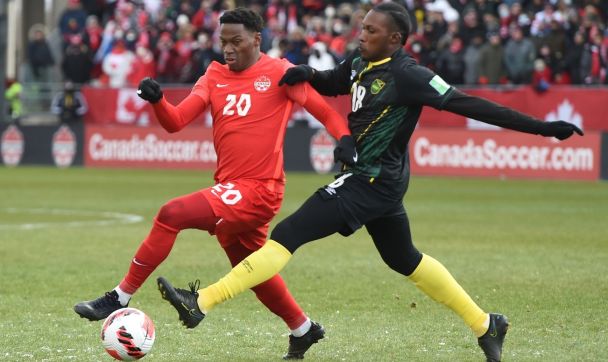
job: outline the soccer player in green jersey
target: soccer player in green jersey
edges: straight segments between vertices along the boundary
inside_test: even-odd
[[[565,121],[545,122],[484,99],[468,95],[451,86],[430,70],[418,64],[402,50],[411,28],[407,10],[395,3],[383,3],[374,7],[363,19],[359,50],[332,70],[318,71],[304,65],[289,69],[280,82],[291,85],[308,80],[322,95],[351,94],[352,106],[348,119],[352,137],[342,138],[335,152],[345,164],[335,181],[317,190],[299,209],[276,226],[267,244],[246,258],[216,283],[197,291],[175,288],[164,278],[158,279],[159,289],[178,311],[182,320],[187,319],[191,310],[206,314],[216,305],[274,276],[286,265],[295,251],[303,244],[337,233],[347,236],[365,226],[382,258],[389,267],[408,278],[422,291],[436,301],[445,305],[456,313],[473,332],[488,361],[501,361],[503,343],[509,324],[505,315],[488,313],[479,307],[439,261],[418,251],[412,241],[409,222],[402,202],[410,179],[408,143],[424,106],[449,111],[505,128],[563,140],[582,130]],[[351,162],[343,156],[345,152],[353,157]]]

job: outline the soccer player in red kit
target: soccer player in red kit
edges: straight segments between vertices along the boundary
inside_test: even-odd
[[[213,135],[217,158],[217,167],[214,177],[216,185],[171,200],[162,206],[155,218],[152,229],[135,254],[127,274],[116,288],[95,300],[78,303],[73,309],[82,317],[91,320],[101,320],[115,310],[126,306],[132,296],[161,262],[168,256],[179,231],[186,229],[200,229],[215,235],[233,266],[262,246],[266,241],[269,223],[278,212],[283,198],[285,182],[282,151],[285,130],[294,102],[300,104],[322,122],[332,136],[339,140],[334,157],[349,164],[356,157],[354,143],[345,120],[325,102],[319,94],[306,82],[294,87],[278,87],[279,80],[291,65],[288,61],[271,58],[260,52],[261,31],[263,26],[262,17],[250,10],[239,8],[224,13],[220,20],[220,38],[226,65],[213,62],[194,86],[191,92],[177,107],[167,102],[158,83],[148,77],[141,81],[138,91],[139,96],[150,102],[161,125],[169,132],[178,132],[209,107],[213,120]],[[279,274],[251,290],[266,307],[285,321],[291,331],[286,359],[301,358],[311,345],[324,337],[323,327],[307,317],[289,292]],[[194,328],[205,316],[197,311],[187,311],[195,314],[195,321],[182,319],[187,328]],[[199,287],[193,282],[190,287],[194,293]]]

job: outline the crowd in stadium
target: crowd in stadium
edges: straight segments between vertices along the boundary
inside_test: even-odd
[[[554,84],[606,84],[608,64],[608,0],[401,0],[408,10],[415,26],[405,48],[420,63],[433,69],[449,83],[465,85],[508,84],[531,84],[541,92]],[[218,38],[218,18],[224,10],[243,5],[241,1],[195,0],[69,0],[58,22],[62,43],[62,59],[53,59],[42,28],[31,28],[28,49],[28,59],[35,81],[45,81],[45,71],[55,63],[60,63],[64,80],[76,83],[118,87],[137,84],[143,77],[150,76],[164,83],[193,83],[204,72],[211,61],[222,59]],[[285,57],[295,64],[306,63],[318,69],[331,68],[349,52],[356,49],[359,25],[367,9],[381,1],[247,0],[246,5],[262,14],[266,22],[261,50],[274,57]]]

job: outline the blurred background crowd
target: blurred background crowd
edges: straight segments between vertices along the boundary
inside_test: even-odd
[[[46,82],[53,66],[60,66],[63,79],[76,83],[116,87],[135,85],[145,76],[153,77],[164,83],[192,83],[202,75],[212,60],[222,61],[218,38],[218,20],[224,10],[246,5],[263,15],[266,25],[263,34],[262,50],[274,57],[284,57],[296,64],[307,63],[318,69],[329,69],[356,48],[359,28],[366,11],[380,1],[258,0],[243,1],[215,0],[69,0],[57,23],[58,35],[51,40],[47,29],[37,24],[30,29],[27,56],[29,67],[28,77],[35,82]],[[541,91],[551,84],[606,84],[608,64],[608,0],[402,0],[402,4],[410,11],[414,29],[405,47],[420,63],[433,69],[449,83],[462,85],[531,84]]]
[[[306,63],[320,70],[332,68],[357,47],[360,24],[367,11],[382,0],[347,1],[289,0],[47,0],[55,14],[45,19],[45,25],[33,22],[24,29],[23,55],[14,76],[6,79],[5,98],[12,120],[20,119],[24,113],[46,115],[51,103],[69,105],[68,113],[79,119],[84,102],[77,92],[82,85],[117,88],[134,87],[147,75],[166,85],[191,85],[203,74],[212,61],[223,61],[218,39],[220,17],[224,10],[244,5],[260,13],[266,22],[261,50],[274,57],[283,57],[295,64]],[[542,93],[556,85],[598,86],[608,84],[608,0],[394,0],[405,6],[410,13],[413,29],[404,48],[421,64],[433,69],[449,83],[463,87],[505,87],[530,86]]]

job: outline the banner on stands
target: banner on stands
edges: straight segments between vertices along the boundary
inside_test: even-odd
[[[544,93],[538,93],[530,87],[520,87],[508,90],[498,90],[485,88],[465,90],[467,93],[489,99],[546,121],[562,120],[576,124],[586,131],[608,131],[608,122],[605,122],[600,108],[608,99],[608,88],[585,88],[562,86],[556,86]],[[152,108],[148,103],[137,96],[135,89],[103,89],[84,87],[83,92],[87,98],[90,108],[86,118],[86,123],[99,124],[149,126],[155,124]],[[439,111],[425,106],[420,121],[420,127],[453,127],[473,129],[498,129],[465,117],[448,112]],[[350,110],[350,96],[325,97],[327,102],[342,115],[346,116]],[[191,88],[167,88],[162,91],[171,104],[177,104],[189,94]],[[202,126],[210,124],[209,113],[205,113],[192,123]],[[300,118],[301,108],[296,105],[293,118]]]
[[[86,167],[118,167],[200,169],[215,169],[217,155],[214,149],[212,137],[212,130],[204,127],[193,127],[183,132],[169,134],[161,127],[152,127],[146,128],[130,126],[126,127],[88,125],[85,132],[84,162]]]
[[[596,180],[600,177],[601,135],[595,132],[587,132],[584,137],[574,136],[565,141],[510,131],[501,132],[435,129],[417,129],[410,142],[410,160],[412,174],[419,175],[484,176],[521,178],[576,179]]]
[[[85,116],[85,120],[88,124],[105,125],[131,125],[143,127],[153,126],[157,125],[152,107],[148,102],[140,98],[136,93],[136,89],[132,88],[117,89],[109,88],[102,88],[84,87],[82,91],[89,105],[89,110]],[[191,88],[168,88],[163,90],[163,94],[168,101],[176,105],[189,94]],[[193,122],[193,124],[204,125],[208,113],[202,115]]]

